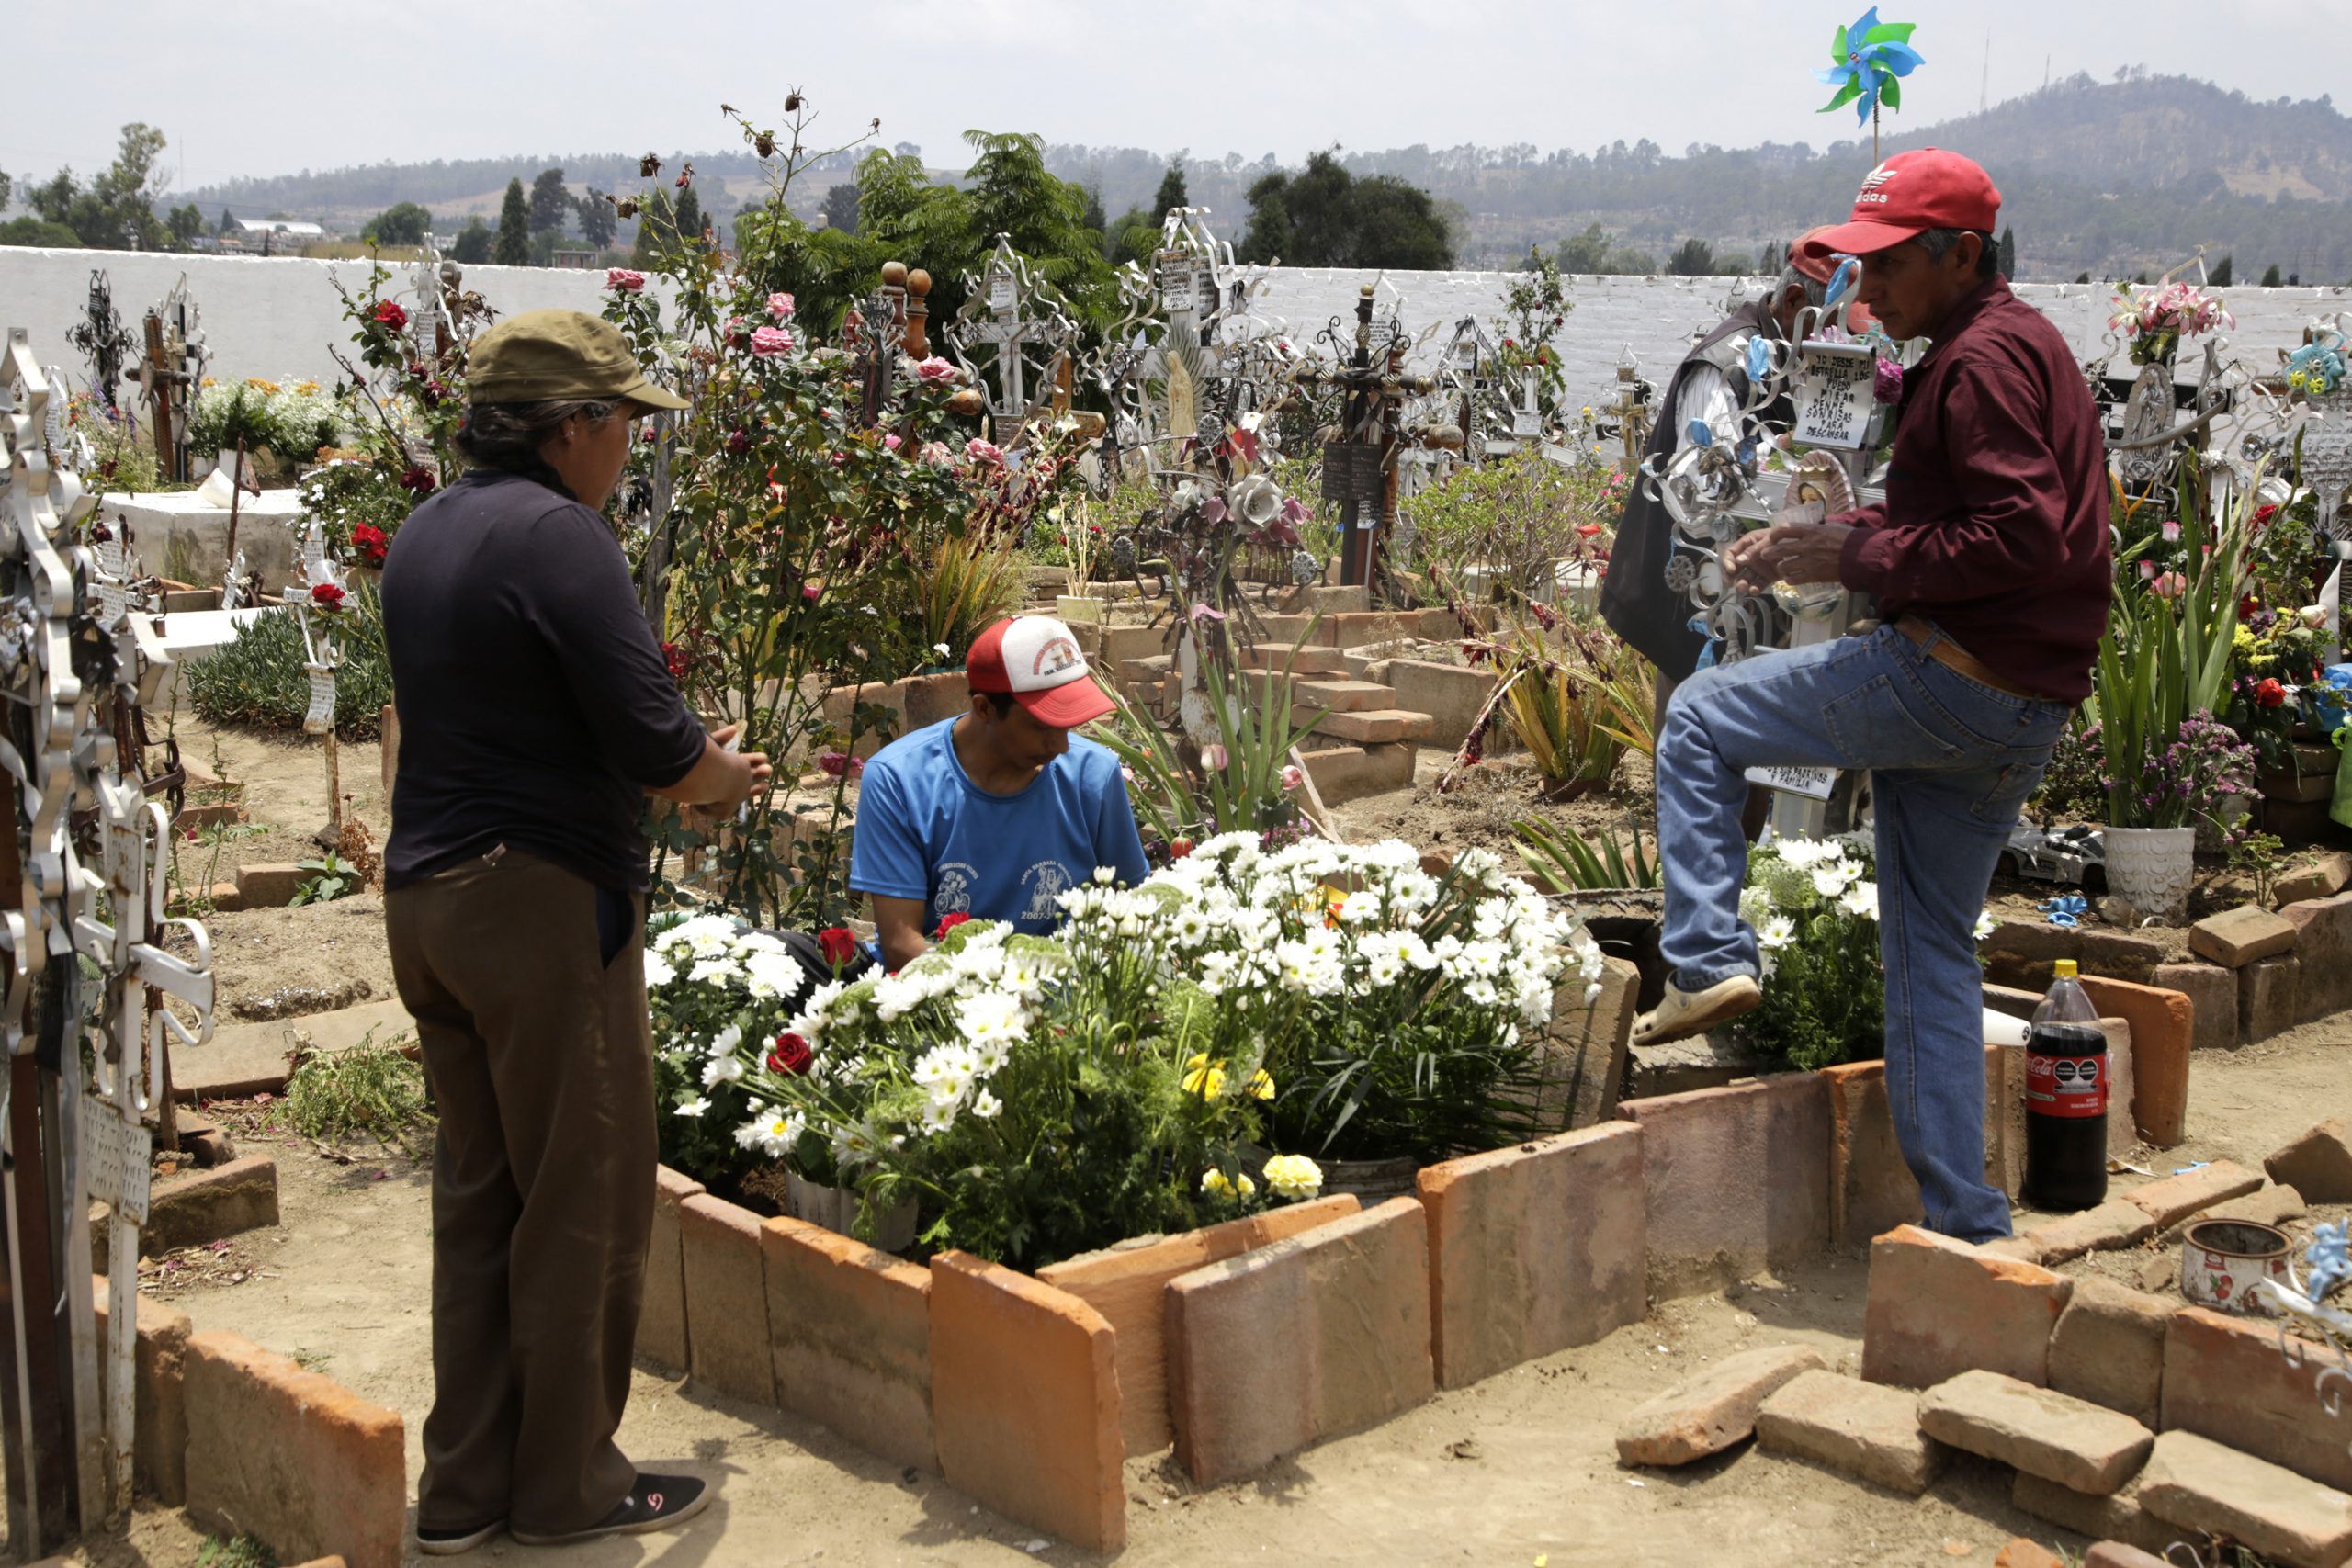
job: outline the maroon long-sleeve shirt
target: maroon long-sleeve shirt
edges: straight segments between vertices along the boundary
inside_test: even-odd
[[[1996,277],[1957,305],[1930,350],[1905,377],[1897,436],[1885,479],[1886,502],[1834,519],[1855,525],[1840,558],[1843,586],[1874,594],[1887,621],[1908,612],[1933,621],[1959,646],[2015,684],[2050,699],[2079,703],[2087,694],[2111,592],[2108,475],[2100,421],[2085,379],[2057,328]]]

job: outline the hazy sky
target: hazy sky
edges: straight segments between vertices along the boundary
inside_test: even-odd
[[[1852,0],[1611,0],[1611,4],[1400,0],[489,0],[469,6],[305,0],[219,0],[201,7],[141,0],[73,5],[21,0],[8,30],[9,104],[0,118],[0,167],[18,175],[104,167],[122,122],[141,118],[166,130],[177,189],[232,177],[391,160],[732,146],[720,101],[774,119],[789,85],[803,87],[843,141],[879,115],[884,141],[918,142],[935,164],[956,162],[965,128],[1034,130],[1055,141],[1297,159],[1315,147],[1531,143],[1544,151],[1649,138],[1666,147],[1805,141],[1818,148],[1855,133],[1853,112],[1814,113],[1830,94],[1810,80]],[[2082,69],[2104,81],[2121,64],[2209,77],[2256,97],[2314,97],[2339,85],[2352,0],[2138,0],[2127,7],[2070,0],[1894,1],[1882,16],[1914,22],[1926,62],[1907,84],[1900,124],[1923,125],[1978,107],[1989,34],[1992,101]]]

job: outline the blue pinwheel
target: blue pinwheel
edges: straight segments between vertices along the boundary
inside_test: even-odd
[[[1832,43],[1833,66],[1816,72],[1817,80],[1838,86],[1839,91],[1820,112],[1828,112],[1851,102],[1857,105],[1858,125],[1871,120],[1882,104],[1888,109],[1900,108],[1900,81],[1922,62],[1922,57],[1908,42],[1916,24],[1881,24],[1874,5],[1849,28],[1839,28]]]

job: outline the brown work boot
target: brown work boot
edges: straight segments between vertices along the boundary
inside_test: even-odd
[[[1637,1018],[1631,1041],[1634,1045],[1658,1044],[1703,1032],[1748,1012],[1761,1003],[1759,983],[1752,976],[1736,975],[1696,993],[1687,993],[1670,979],[1658,1008]]]

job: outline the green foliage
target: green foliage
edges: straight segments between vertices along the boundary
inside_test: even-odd
[[[1584,837],[1542,818],[1525,818],[1511,824],[1530,867],[1553,894],[1583,890],[1645,889],[1662,886],[1662,864],[1649,856],[1636,829],[1630,860],[1615,833],[1601,837],[1598,852]]]
[[[201,389],[191,406],[188,438],[193,450],[208,457],[216,451],[232,449],[243,439],[248,452],[274,451],[290,462],[311,462],[320,448],[340,445],[349,432],[342,405],[315,383],[279,384],[252,379],[234,383],[218,383]]]
[[[463,265],[486,265],[491,259],[494,245],[494,232],[479,215],[469,217],[453,243],[450,254],[451,258]]]
[[[548,168],[541,171],[535,178],[528,194],[528,220],[530,231],[535,235],[549,232],[560,234],[572,213],[573,202],[565,182],[564,171],[560,168]]]
[[[858,184],[854,180],[832,185],[827,191],[820,209],[828,228],[852,237],[858,232],[860,219]]]
[[[1329,152],[1313,153],[1301,172],[1276,171],[1261,178],[1248,189],[1253,216],[1235,253],[1243,261],[1303,265],[1440,271],[1453,265],[1453,243],[1448,222],[1429,193],[1389,175],[1356,176]]]
[[[2278,873],[2284,869],[2284,840],[2270,833],[2245,833],[2234,838],[2228,847],[2228,863],[2232,869],[2245,871],[2253,880],[2255,886],[2255,904],[2266,906],[2270,904]]]
[[[1213,660],[1203,670],[1226,757],[1223,767],[1188,761],[1189,748],[1113,690],[1118,711],[1092,731],[1135,774],[1129,795],[1140,826],[1162,847],[1235,831],[1262,832],[1295,826],[1301,816],[1285,774],[1293,754],[1321,720],[1319,712],[1302,724],[1295,722],[1285,659],[1279,679],[1244,674],[1245,685],[1237,692]],[[1243,700],[1242,694],[1256,691],[1262,681],[1263,700]]]
[[[209,657],[187,667],[183,677],[193,710],[208,723],[299,732],[308,708],[308,684],[301,629],[290,609],[264,614],[243,625],[232,640]],[[337,673],[336,730],[344,739],[375,739],[380,732],[380,710],[391,701],[391,681],[383,646],[380,601],[372,586],[363,582],[354,589],[346,603],[343,663]]]
[[[2118,594],[2100,643],[2088,716],[2099,726],[2104,773],[2108,780],[2108,825],[2121,828],[2178,824],[2154,820],[2141,795],[2153,766],[2173,747],[2192,717],[2221,711],[2224,705],[2245,576],[2244,557],[2251,534],[2261,471],[2257,465],[2254,482],[2235,493],[2232,513],[2209,532],[2208,491],[2200,460],[2190,453],[2177,468],[2185,572],[2165,574],[2182,580],[2179,592],[2164,596],[2139,584],[2134,548],[2117,554]],[[2159,816],[2172,816],[2173,804],[2154,808]]]
[[[2281,269],[2278,264],[2272,263],[2267,267],[2260,279],[2259,286],[2266,288],[2275,288],[2282,286]],[[2087,281],[2086,275],[2083,281]]]
[[[1694,237],[1686,239],[1666,262],[1663,270],[1668,276],[1711,276],[1716,273],[1717,267],[1712,245]]]
[[[512,266],[526,265],[529,260],[529,208],[521,179],[510,179],[503,199],[492,250],[492,260],[495,265]]]
[[[311,1052],[302,1056],[287,1082],[285,1106],[288,1122],[307,1137],[334,1142],[363,1134],[385,1142],[405,1144],[408,1134],[432,1118],[424,1070],[402,1053],[398,1042],[378,1043],[371,1030],[359,1044],[344,1050]]]
[[[404,201],[390,206],[368,222],[361,233],[369,243],[379,246],[418,246],[431,229],[433,218],[426,209],[413,201]]]
[[[2209,288],[2220,288],[2228,286],[2233,282],[2233,255],[2225,254],[2220,261],[2209,269],[2206,283]]]
[[[1740,901],[1740,917],[1758,931],[1763,964],[1763,1001],[1740,1023],[1740,1032],[1776,1062],[1795,1070],[1810,1070],[1854,1060],[1874,1059],[1883,1053],[1884,998],[1872,853],[1859,839],[1780,840],[1750,851],[1747,889]]]
[[[364,884],[361,873],[329,851],[322,858],[297,862],[297,868],[311,874],[300,883],[288,907],[328,902],[360,892]]]
[[[1558,560],[1596,559],[1607,527],[1613,525],[1623,506],[1623,491],[1602,466],[1572,467],[1552,461],[1538,451],[1525,449],[1499,462],[1457,472],[1443,484],[1431,487],[1405,499],[1400,508],[1417,527],[1417,558],[1453,591],[1480,601],[1532,597],[1544,592]],[[1473,569],[1477,569],[1481,586],[1472,591]]]
[[[76,231],[63,224],[46,220],[33,216],[20,216],[0,223],[0,245],[58,249],[83,248],[83,241]]]
[[[573,203],[573,209],[582,239],[592,248],[601,251],[611,248],[616,233],[616,217],[612,200],[592,187]]]
[[[277,1556],[266,1543],[251,1534],[240,1534],[229,1539],[209,1534],[198,1551],[197,1568],[277,1568]]]
[[[1548,794],[1570,796],[1608,782],[1627,745],[1621,733],[1624,726],[1613,691],[1638,679],[1641,659],[1604,626],[1557,615],[1545,607],[1542,616],[1509,610],[1510,628],[1501,639],[1483,647],[1502,680],[1501,710],[1529,754]]]
[[[1170,160],[1152,201],[1150,210],[1153,216],[1162,221],[1170,210],[1190,207],[1190,203],[1182,159],[1179,157]]]
[[[171,249],[175,236],[154,213],[152,206],[168,181],[158,162],[167,141],[162,130],[136,122],[122,127],[115,163],[84,187],[69,169],[62,169],[46,184],[27,186],[20,197],[44,222],[72,229],[85,246],[105,249]]]

